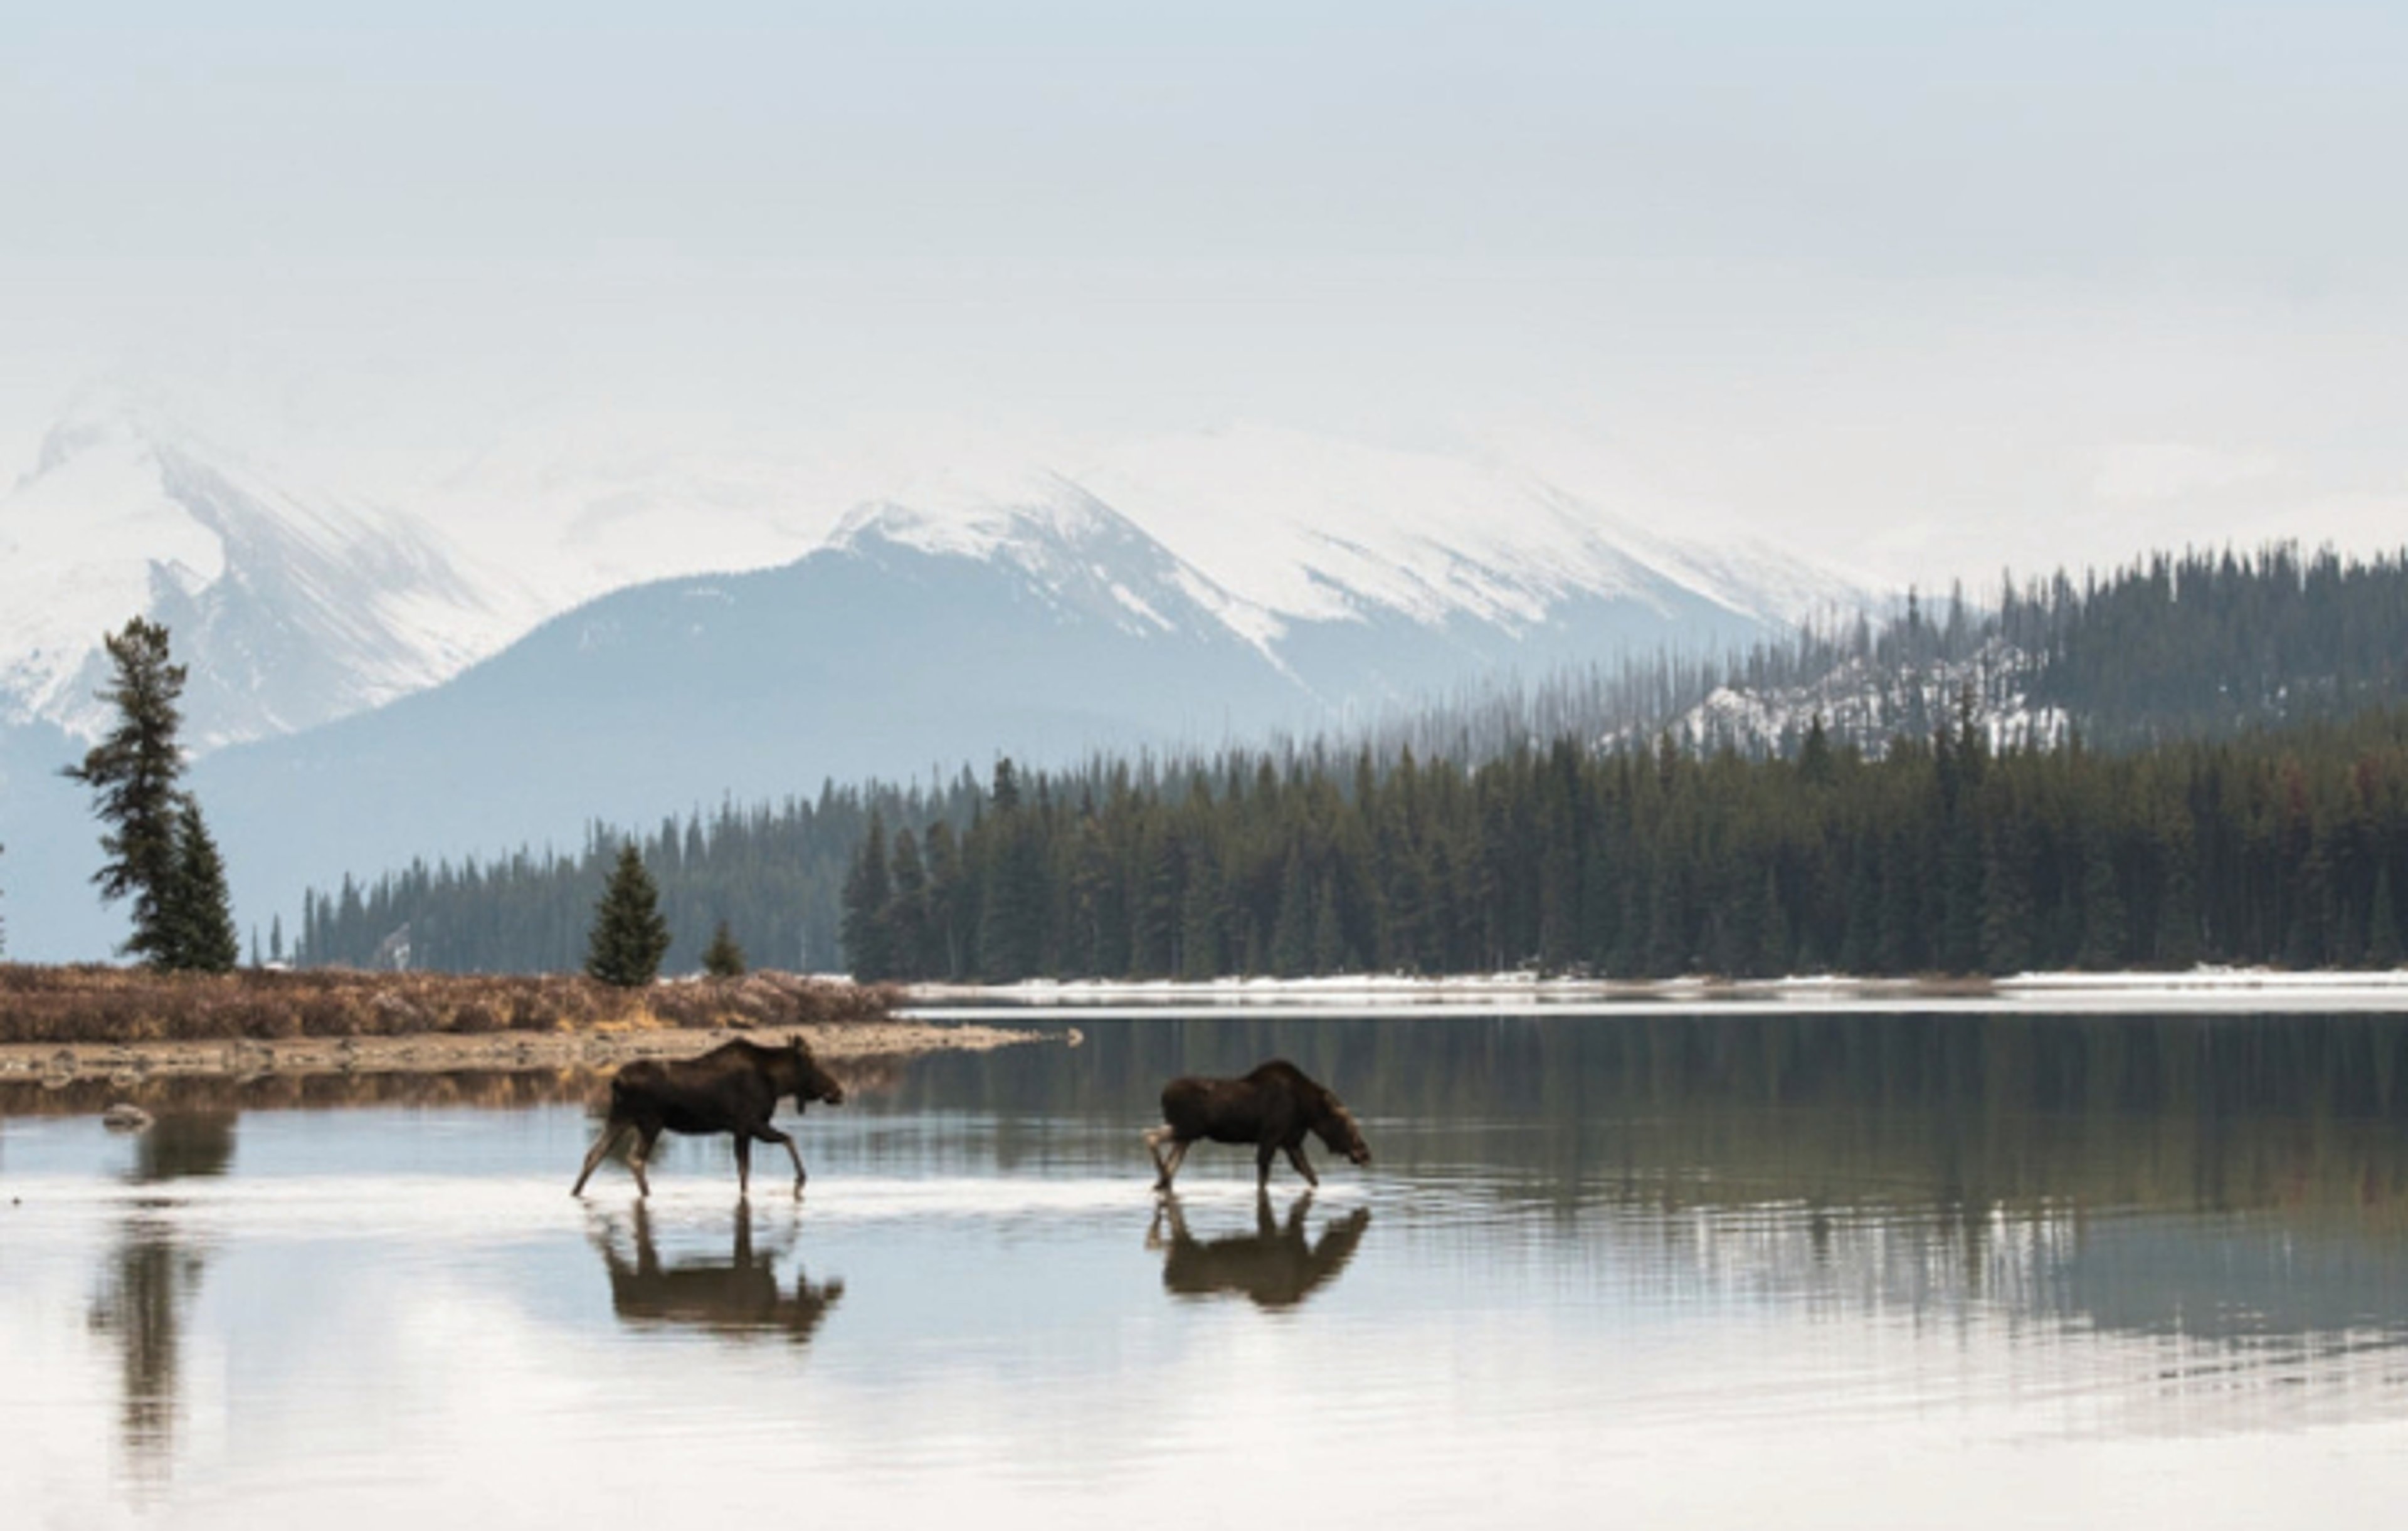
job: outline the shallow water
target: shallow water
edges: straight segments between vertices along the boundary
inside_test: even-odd
[[[1084,1043],[924,1060],[802,1124],[812,1183],[798,1206],[768,1173],[742,1209],[721,1145],[665,1152],[645,1209],[614,1166],[581,1204],[565,1194],[591,1132],[579,1079],[160,1087],[150,1134],[109,1136],[87,1098],[27,1089],[0,1096],[0,1473],[10,1525],[546,1524],[711,1514],[900,1525],[970,1513],[982,1525],[1174,1523],[1266,1507],[1299,1524],[1874,1525],[2093,1524],[2133,1511],[2206,1525],[2318,1524],[2388,1512],[2408,1475],[2408,1022],[2382,1016],[2184,1019],[1818,1015],[1808,1017],[1081,1022]],[[1280,1051],[1337,1085],[1363,1117],[1378,1163],[1331,1166],[1309,1200],[1283,1167],[1259,1203],[1247,1155],[1199,1148],[1170,1207],[1156,1203],[1138,1135],[1168,1074],[1234,1070]]]

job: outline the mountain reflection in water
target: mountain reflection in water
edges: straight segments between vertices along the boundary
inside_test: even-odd
[[[1235,1293],[1266,1309],[1291,1309],[1337,1278],[1353,1257],[1372,1217],[1369,1208],[1356,1208],[1342,1218],[1328,1220],[1317,1240],[1308,1240],[1306,1220],[1313,1197],[1308,1190],[1294,1198],[1283,1224],[1275,1218],[1268,1191],[1257,1194],[1254,1232],[1198,1239],[1191,1234],[1181,1201],[1174,1195],[1159,1196],[1145,1246],[1164,1252],[1163,1282],[1167,1290],[1184,1297],[1204,1297]]]
[[[752,1205],[740,1201],[735,1212],[732,1252],[725,1261],[681,1256],[666,1263],[658,1251],[647,1207],[638,1199],[632,1214],[633,1260],[621,1252],[613,1225],[604,1222],[594,1230],[593,1242],[602,1255],[609,1277],[614,1315],[629,1326],[691,1327],[720,1335],[744,1337],[779,1333],[797,1345],[808,1343],[845,1291],[842,1280],[813,1284],[798,1266],[790,1290],[779,1280],[777,1253],[755,1249]]]

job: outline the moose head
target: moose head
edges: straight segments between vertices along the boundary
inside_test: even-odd
[[[1332,1094],[1327,1097],[1326,1112],[1313,1123],[1312,1131],[1331,1152],[1341,1154],[1358,1166],[1370,1163],[1371,1155],[1355,1118]]]
[[[815,1101],[832,1105],[841,1104],[845,1096],[841,1083],[822,1068],[800,1036],[795,1036],[789,1041],[788,1078],[792,1081],[779,1092],[792,1095],[799,1107]]]

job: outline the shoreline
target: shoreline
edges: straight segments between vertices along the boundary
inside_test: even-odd
[[[2283,970],[2202,967],[2180,972],[2035,972],[1998,978],[1972,977],[1598,980],[1508,973],[1430,978],[1370,974],[1295,980],[1027,980],[1009,985],[913,983],[904,987],[900,1017],[986,1022],[1054,1012],[1096,1019],[1185,1019],[1244,1013],[1344,1011],[1351,1015],[1389,1016],[1465,1011],[1512,1015],[1792,1013],[1823,1009],[2038,1013],[2214,1012],[2273,1009],[2324,1012],[2408,1010],[2408,969],[2294,972]]]
[[[960,1024],[900,1018],[872,1022],[804,1023],[757,1029],[663,1027],[473,1035],[434,1032],[375,1037],[0,1043],[0,1082],[33,1080],[62,1086],[79,1080],[105,1079],[129,1085],[154,1079],[324,1075],[436,1074],[479,1071],[602,1070],[638,1060],[691,1057],[739,1037],[767,1042],[799,1032],[821,1062],[839,1065],[907,1060],[942,1052],[980,1052],[1060,1038],[1062,1034],[977,1023]]]

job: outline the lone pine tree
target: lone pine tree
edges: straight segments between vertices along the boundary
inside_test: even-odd
[[[115,680],[98,695],[117,709],[118,723],[75,765],[61,773],[94,790],[94,812],[108,826],[100,843],[108,859],[93,879],[106,902],[131,897],[134,931],[120,952],[166,969],[186,966],[184,935],[209,923],[208,910],[196,918],[179,906],[186,871],[182,830],[189,800],[177,787],[184,765],[178,740],[185,668],[171,662],[167,628],[136,616],[121,632],[103,638]],[[223,902],[222,865],[216,871],[217,898]]]
[[[704,971],[712,978],[730,979],[744,976],[748,967],[746,955],[742,948],[734,938],[728,922],[722,920],[718,923],[711,940],[702,955]]]
[[[595,908],[585,967],[590,977],[616,987],[639,988],[653,982],[671,940],[666,919],[659,913],[657,886],[645,867],[638,846],[632,840],[622,846],[615,867]]]

